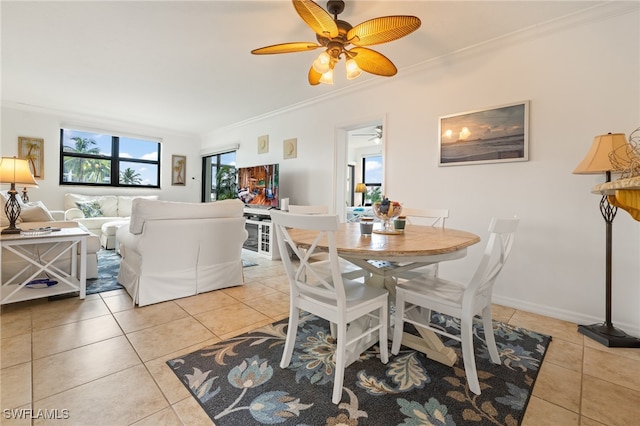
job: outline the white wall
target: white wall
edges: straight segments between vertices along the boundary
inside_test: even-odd
[[[64,193],[71,192],[89,194],[156,194],[163,200],[200,202],[200,183],[190,178],[194,176],[199,179],[201,174],[200,143],[199,137],[175,134],[168,131],[100,120],[15,109],[3,107],[1,118],[2,123],[0,152],[1,156],[13,156],[18,154],[18,136],[44,138],[45,156],[44,179],[38,180],[39,188],[29,188],[30,201],[41,200],[51,210],[62,209]],[[161,150],[161,189],[115,188],[104,188],[81,186],[59,185],[60,137],[60,125],[80,126],[99,130],[128,133],[134,135],[154,137],[162,139]],[[187,155],[187,186],[171,186],[171,154]]]
[[[238,165],[280,162],[281,193],[296,204],[332,204],[336,129],[365,118],[385,116],[386,170],[385,186],[388,196],[410,207],[450,208],[449,227],[472,231],[484,238],[491,216],[519,214],[521,223],[514,252],[496,287],[495,300],[507,305],[581,323],[601,322],[604,318],[604,222],[598,209],[599,197],[590,193],[591,187],[602,182],[605,176],[573,175],[572,171],[588,151],[594,136],[609,132],[629,133],[640,125],[639,13],[637,9],[606,17],[607,8],[576,17],[573,22],[559,22],[403,71],[391,79],[380,79],[334,98],[233,127],[217,130],[205,136],[206,148],[239,142]],[[497,164],[438,167],[438,117],[530,99],[530,161]],[[614,223],[613,272],[613,323],[631,333],[640,336],[640,225],[621,209]],[[442,275],[460,279],[469,277],[481,252],[481,244],[470,249],[468,259],[443,265]],[[282,160],[282,140],[297,137],[299,158]],[[259,155],[255,152],[258,135],[270,135],[270,153]]]

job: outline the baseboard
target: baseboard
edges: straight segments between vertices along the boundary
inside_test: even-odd
[[[530,303],[517,299],[501,296],[494,294],[492,298],[492,302],[501,305],[557,319],[584,325],[596,324],[604,322],[604,318],[594,317],[571,311],[554,308],[548,306]],[[623,330],[628,334],[636,337],[640,337],[640,329],[638,326],[622,322],[613,321],[616,327]]]

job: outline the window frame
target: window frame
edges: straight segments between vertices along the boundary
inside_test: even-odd
[[[370,198],[367,198],[370,190],[376,187],[382,187],[382,181],[378,182],[368,182],[366,179],[366,163],[368,159],[375,158],[380,158],[380,162],[384,161],[382,154],[371,154],[369,155],[363,155],[362,158],[361,168],[362,176],[362,183],[364,183],[367,189],[367,192],[361,194],[362,198],[361,204],[366,205],[371,205],[371,202]]]
[[[203,156],[202,159],[201,202],[212,202],[217,200],[219,195],[219,183],[217,177],[217,173],[214,176],[213,171],[214,167],[217,171],[223,166],[228,166],[232,167],[237,171],[237,148],[230,149]],[[234,154],[234,164],[222,164],[221,159],[228,154]],[[216,200],[212,199],[211,194],[213,194],[212,190],[215,185]],[[236,186],[237,184],[237,176],[236,178]]]
[[[154,138],[144,139],[144,136],[129,136],[119,135],[99,130],[81,129],[69,127],[60,127],[59,185],[70,186],[116,187],[132,188],[161,189],[161,152],[162,146],[161,142]],[[100,160],[109,162],[111,175],[109,183],[89,182],[82,182],[66,181],[64,178],[64,163],[67,158],[77,158],[85,160]],[[93,132],[111,137],[111,155],[94,154],[65,151],[64,138],[64,130],[70,131],[87,132]],[[156,174],[157,185],[125,184],[120,182],[120,162],[152,165],[157,167]],[[128,157],[120,157],[120,138],[133,139],[157,144],[158,160],[151,160]]]

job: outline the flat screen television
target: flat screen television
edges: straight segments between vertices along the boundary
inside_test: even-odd
[[[270,164],[248,167],[237,167],[238,185],[238,198],[242,201],[249,207],[264,208],[279,207],[279,164]]]

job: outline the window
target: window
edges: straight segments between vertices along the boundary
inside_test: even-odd
[[[383,200],[381,192],[382,186],[382,155],[376,155],[374,156],[365,156],[362,160],[362,182],[367,186],[367,192],[363,194],[364,198],[364,204],[369,205],[375,202]]]
[[[60,174],[59,181],[61,185],[93,185],[127,187],[141,187],[160,188],[160,143],[156,141],[69,129],[61,129],[60,135]]]
[[[237,198],[237,183],[236,152],[232,151],[208,156],[203,158],[203,178],[202,201],[206,202],[233,198]]]

